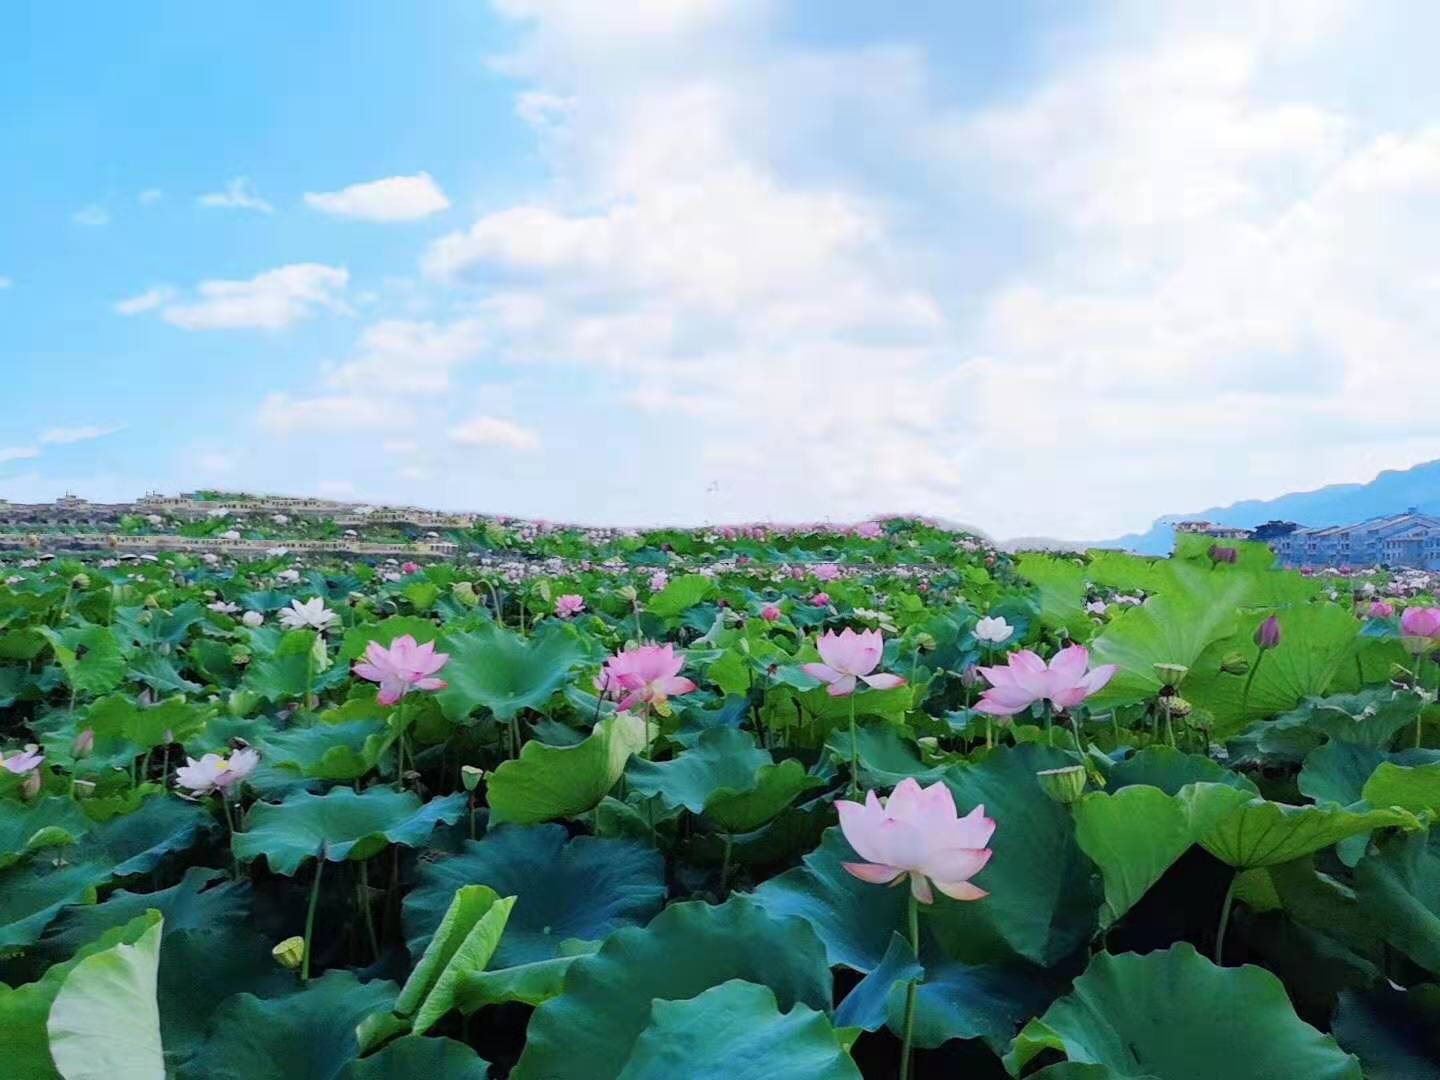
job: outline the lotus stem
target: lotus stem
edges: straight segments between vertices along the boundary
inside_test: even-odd
[[[1248,712],[1248,702],[1252,684],[1259,669],[1267,650],[1261,647],[1257,652],[1257,657],[1247,676],[1242,695],[1241,720],[1246,719]]]
[[[907,986],[899,1076],[900,1080],[908,1080],[910,1075],[915,1007],[919,981],[911,980]],[[909,941],[917,962],[920,954],[918,902],[911,889],[908,899],[908,919]]]
[[[372,950],[373,959],[378,961],[380,957],[380,947],[373,919],[369,897],[367,860],[361,859],[358,864],[358,881],[357,894],[361,907]]]
[[[856,691],[852,690],[849,696],[849,730],[851,746],[850,775],[849,793],[852,800],[858,797],[860,793],[858,753],[858,741],[856,723],[856,706],[855,701]]]
[[[304,932],[304,940],[301,979],[302,983],[308,983],[311,963],[314,919],[317,907],[325,857],[325,846],[322,842],[317,852],[316,867],[308,906]]]
[[[1415,689],[1420,695],[1420,703],[1416,721],[1414,746],[1418,749],[1422,747],[1423,714],[1425,705],[1424,686],[1422,675],[1426,657],[1423,652],[1416,656],[1415,673]]]
[[[1217,931],[1214,955],[1214,961],[1219,966],[1222,962],[1223,948],[1239,875],[1237,871],[1232,877],[1226,891],[1221,909]]]

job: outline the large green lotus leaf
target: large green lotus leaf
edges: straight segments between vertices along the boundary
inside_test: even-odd
[[[938,957],[926,957],[924,977],[917,990],[914,1026],[914,1046],[926,1049],[936,1048],[953,1039],[983,1038],[999,1054],[1007,1047],[1020,1024],[1049,1005],[1062,984],[1031,965],[968,965]],[[887,1004],[887,1021],[892,1032],[903,1033],[906,991],[904,985],[896,984],[890,988]]]
[[[7,800],[0,803],[0,869],[12,865],[29,852],[43,848],[72,844],[92,826],[90,820],[74,800],[61,796],[48,796],[28,804]]]
[[[1416,765],[1405,765],[1387,761],[1380,764],[1366,782],[1361,793],[1362,799],[1371,806],[1384,807],[1398,807],[1416,813],[1427,812],[1433,816],[1440,810],[1440,760]]]
[[[914,743],[904,738],[888,724],[872,724],[857,728],[858,755],[863,785],[867,788],[891,788],[908,776],[927,786],[945,775],[946,766],[929,766],[921,759]],[[838,729],[827,738],[826,748],[836,761],[849,765],[851,751],[851,743],[848,730]]]
[[[284,770],[293,771],[307,778],[337,781],[354,781],[374,769],[394,741],[395,733],[382,719],[374,718],[335,723],[323,723],[266,734],[261,746],[268,764]]]
[[[1343,662],[1349,659],[1361,625],[1350,611],[1331,603],[1318,603],[1274,611],[1249,611],[1238,620],[1236,634],[1211,645],[1197,661],[1182,689],[1185,697],[1214,716],[1214,735],[1219,739],[1243,729],[1254,720],[1291,710],[1305,698],[1323,696]],[[1282,636],[1280,645],[1267,651],[1255,669],[1257,651],[1252,639],[1259,625],[1272,614],[1279,620]],[[1251,661],[1252,671],[1243,675],[1226,673],[1220,665],[1230,651],[1239,651]],[[1253,677],[1248,703],[1244,697],[1244,686]]]
[[[1395,836],[1381,843],[1379,849],[1362,860],[1356,868],[1356,896],[1362,908],[1382,926],[1386,941],[1421,966],[1434,973],[1440,973],[1440,833],[1432,829],[1407,836]]]
[[[78,844],[73,854],[75,859],[112,864],[111,872],[116,878],[151,872],[174,853],[189,849],[203,838],[219,831],[219,824],[207,808],[196,803],[163,794],[155,794],[144,799],[135,810],[115,816],[95,826]]]
[[[525,827],[507,825],[493,829],[480,841],[467,841],[459,855],[422,865],[418,882],[403,902],[403,923],[411,956],[421,956],[439,926],[457,889],[470,884],[486,885],[500,895],[516,897],[515,905],[491,966],[504,968],[550,960],[562,955],[562,944],[568,940],[599,941],[619,928],[641,924],[661,908],[666,890],[663,859],[655,849],[634,841],[585,837],[570,838],[561,825]]]
[[[489,1080],[489,1064],[467,1045],[448,1038],[430,1038],[412,1035],[401,1038],[389,1044],[378,1053],[363,1059],[350,1061],[338,1075],[338,1080]]]
[[[371,857],[392,843],[415,847],[424,843],[439,823],[453,824],[466,813],[467,795],[462,792],[425,803],[411,792],[397,792],[388,788],[372,788],[360,795],[348,788],[338,788],[321,797],[300,790],[279,804],[256,802],[246,817],[245,831],[236,834],[233,845],[236,856],[246,861],[264,854],[272,872],[292,876],[304,862],[322,852],[329,861],[362,860]]]
[[[169,611],[138,606],[115,609],[114,616],[117,638],[124,642],[127,651],[153,649],[159,646],[177,646],[185,640],[192,627],[206,620],[207,612],[196,600],[188,600]]]
[[[202,689],[201,685],[184,678],[170,657],[154,653],[148,653],[132,658],[128,664],[128,676],[131,681],[141,683],[149,687],[158,694],[196,693]]]
[[[365,623],[347,629],[339,649],[338,658],[343,661],[356,661],[363,655],[369,642],[376,641],[387,647],[399,636],[410,635],[419,645],[436,639],[440,629],[429,619],[413,616],[394,616],[375,623]]]
[[[107,868],[91,863],[72,864],[41,870],[36,863],[21,863],[0,871],[0,950],[28,946],[35,941],[66,905],[94,903],[97,888],[109,878]]]
[[[571,954],[533,963],[469,974],[456,993],[459,1010],[468,1014],[488,1005],[515,1002],[536,1006],[562,992],[565,975],[576,958],[595,952],[600,942],[583,942],[571,939],[563,948],[576,950]]]
[[[926,969],[917,958],[907,939],[897,932],[892,931],[886,951],[880,963],[849,991],[836,1009],[834,1020],[837,1026],[874,1032],[888,1022],[888,1001],[891,991],[898,986],[903,991],[910,982],[918,982],[925,977]]]
[[[1388,986],[1362,992],[1341,992],[1331,1028],[1341,1046],[1359,1057],[1367,1080],[1440,1080],[1440,986],[1424,984],[1404,990]]]
[[[650,598],[646,606],[647,612],[662,618],[671,618],[704,600],[716,586],[713,580],[698,574],[686,574],[670,580],[663,589]]]
[[[1091,644],[1092,664],[1113,663],[1120,669],[1103,690],[1088,702],[1094,708],[1154,698],[1163,686],[1154,669],[1155,664],[1179,664],[1191,668],[1210,644],[1233,635],[1237,621],[1236,608],[1244,591],[1244,582],[1229,576],[1201,591],[1181,589],[1149,598],[1143,605],[1121,609]]]
[[[1212,826],[1200,841],[1207,851],[1232,867],[1243,869],[1279,865],[1322,850],[1349,837],[1384,827],[1415,829],[1421,825],[1412,813],[1394,809],[1353,810],[1338,806],[1295,806],[1256,799],[1232,811]]]
[[[56,1080],[60,1076],[50,1055],[47,1021],[52,1003],[69,973],[84,959],[120,944],[133,944],[161,920],[159,913],[150,912],[112,929],[80,949],[67,961],[50,966],[38,980],[11,988],[0,982],[0,1029],[4,1034],[2,1054],[6,1080]]]
[[[1204,755],[1186,753],[1166,745],[1153,745],[1137,752],[1111,768],[1106,775],[1106,790],[1113,792],[1132,785],[1145,785],[1159,789],[1169,795],[1177,795],[1188,785],[1199,783],[1228,785],[1258,795],[1256,787],[1247,777],[1227,769]]]
[[[116,694],[93,703],[85,724],[95,732],[97,739],[121,738],[143,751],[174,742],[185,742],[200,733],[213,710],[190,704],[178,697],[168,699],[152,707],[140,708],[124,695]]]
[[[1095,584],[1112,588],[1126,593],[1143,592],[1148,594],[1160,591],[1173,579],[1164,572],[1168,564],[1163,560],[1137,556],[1122,552],[1103,549],[1090,549],[1086,554],[1085,576]]]
[[[759,885],[751,899],[776,918],[795,916],[810,924],[826,948],[829,963],[869,974],[882,964],[893,934],[905,930],[907,901],[903,889],[893,889],[864,882],[845,871],[842,863],[861,861],[836,826],[826,830],[818,848],[803,857],[803,864]]]
[[[585,741],[573,746],[551,747],[533,740],[523,745],[520,758],[502,763],[488,779],[487,794],[492,821],[531,824],[582,814],[594,808],[620,779],[631,755],[645,747],[647,738],[645,721],[630,714],[617,714],[604,718]]]
[[[1350,694],[1310,700],[1271,721],[1263,722],[1253,729],[1259,749],[1266,754],[1302,758],[1327,740],[1354,744],[1376,750],[1388,750],[1398,732],[1412,729],[1420,711],[1420,697],[1412,691],[1385,687]]]
[[[1100,874],[1076,842],[1074,824],[1065,807],[1045,796],[1036,777],[1036,772],[1073,764],[1072,754],[1035,745],[997,748],[978,763],[950,768],[945,777],[961,814],[981,804],[998,826],[990,843],[994,855],[974,881],[991,895],[979,901],[959,902],[938,895],[929,920],[946,953],[966,963],[1007,962],[1017,956],[1048,968],[1087,943],[1095,929],[1103,895]]]
[[[558,623],[527,638],[491,623],[482,624],[473,631],[446,633],[436,648],[452,657],[442,674],[450,685],[437,696],[445,715],[453,721],[464,721],[479,707],[488,708],[501,723],[507,722],[525,708],[539,710],[569,681],[571,670],[586,658],[586,650],[572,627]]]
[[[1013,1077],[1020,1076],[1025,1065],[1044,1050],[1056,1050],[1073,1062],[1106,1065],[1122,1078],[1155,1077],[1165,1080],[1274,1080],[1303,1077],[1307,1080],[1363,1080],[1359,1064],[1328,1037],[1297,1018],[1281,980],[1259,967],[1221,968],[1199,955],[1189,943],[1144,955],[1099,953],[1067,994],[1021,1032],[1004,1060]]]
[[[821,943],[807,924],[797,919],[775,920],[744,896],[735,896],[719,907],[688,901],[667,907],[645,928],[619,929],[592,955],[579,958],[570,966],[561,995],[540,1005],[531,1017],[525,1049],[511,1076],[516,1080],[613,1080],[621,1074],[647,1024],[653,1002],[685,1000],[735,978],[767,986],[775,993],[778,1008],[787,1012],[798,1003],[828,1013],[832,994],[832,980]]]
[[[121,684],[125,671],[125,661],[114,635],[108,628],[100,626],[63,628],[59,630],[43,627],[36,628],[50,643],[68,684],[75,693],[94,696],[109,693]]]
[[[804,690],[796,695],[808,716],[819,720],[832,727],[848,727],[852,701],[858,721],[868,717],[878,718],[889,723],[900,723],[916,703],[917,686],[908,684],[886,690],[866,689],[845,697],[832,697],[823,685]]]
[[[1156,787],[1140,785],[1123,787],[1113,792],[1090,792],[1073,806],[1077,842],[1086,855],[1101,869],[1105,888],[1105,910],[1100,922],[1107,927],[1129,911],[1179,857],[1226,816],[1253,797],[1247,790],[1216,783],[1191,783],[1172,796]]]
[[[658,763],[639,759],[632,760],[627,767],[627,782],[632,789],[646,796],[660,796],[668,807],[683,806],[693,813],[702,814],[730,833],[750,832],[771,819],[803,793],[826,785],[822,779],[808,775],[803,766],[792,758],[776,765],[768,751],[757,748],[752,734],[733,728],[713,728],[702,733],[692,748],[684,751],[672,760]]]
[[[1085,641],[1093,632],[1093,623],[1084,609],[1086,593],[1086,572],[1076,559],[1027,552],[1017,559],[1016,571],[1035,585],[1038,591],[1038,605],[1041,622],[1050,628],[1065,628],[1076,641]]]
[[[39,949],[46,956],[58,959],[72,954],[107,931],[123,926],[153,909],[163,916],[166,937],[182,930],[199,930],[243,922],[249,912],[250,884],[229,881],[225,871],[203,867],[190,867],[178,884],[156,892],[144,893],[115,890],[100,904],[71,907],[61,913],[40,944]]]
[[[165,1080],[166,1074],[156,990],[163,923],[157,918],[132,944],[120,943],[82,959],[67,973],[51,1006],[47,1021],[50,1055],[63,1080]]]
[[[655,999],[649,1010],[649,1023],[636,1039],[628,1061],[618,1075],[620,1080],[671,1080],[682,1076],[690,1080],[861,1080],[861,1074],[826,1015],[797,1002],[788,1012],[782,1012],[771,988],[735,978],[686,1000]]]
[[[1372,914],[1363,909],[1353,890],[1334,877],[1316,869],[1314,855],[1286,863],[1244,871],[1236,879],[1236,897],[1243,900],[1253,911],[1283,910],[1293,923],[1319,930],[1369,954],[1380,941],[1379,930]]]
[[[397,990],[394,983],[379,981],[362,983],[347,971],[331,971],[291,994],[266,1000],[244,993],[234,995],[215,1012],[207,1040],[178,1071],[179,1080],[332,1080],[360,1053],[356,1027],[370,1013],[389,1008]]]

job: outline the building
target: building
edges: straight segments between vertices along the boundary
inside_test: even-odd
[[[1410,508],[1404,513],[1368,519],[1353,525],[1298,529],[1269,541],[1282,565],[1312,567],[1369,566],[1375,565],[1440,570],[1440,518]]]
[[[1174,526],[1176,532],[1181,533],[1206,536],[1214,539],[1235,540],[1248,540],[1252,537],[1250,529],[1221,525],[1207,521],[1178,521]]]

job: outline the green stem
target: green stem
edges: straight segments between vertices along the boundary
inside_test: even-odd
[[[358,863],[359,871],[358,898],[362,908],[364,919],[372,949],[372,955],[374,960],[378,961],[380,956],[380,946],[373,919],[369,895],[367,861],[362,859]]]
[[[994,744],[993,739],[993,719],[988,713],[986,716],[986,746],[987,750],[993,749]]]
[[[311,709],[314,673],[314,665],[313,650],[306,652],[306,675],[302,711],[308,713]]]
[[[1080,725],[1078,717],[1072,713],[1069,717],[1072,730],[1072,734],[1077,752],[1083,762],[1086,757],[1080,734]]]
[[[317,854],[315,873],[308,905],[304,933],[303,956],[301,974],[301,983],[308,983],[310,970],[314,920],[317,907],[323,868],[325,861],[325,845],[322,843]]]
[[[230,840],[230,846],[232,858],[233,875],[237,882],[240,878],[240,873],[238,857],[235,853],[233,847],[236,830],[228,799],[222,790],[220,794],[222,804],[222,808],[227,824]]]
[[[1241,718],[1245,719],[1248,715],[1248,703],[1251,687],[1265,655],[1267,650],[1262,648],[1257,650],[1257,657],[1248,674],[1242,694],[1242,701]]]
[[[858,754],[858,741],[856,723],[856,706],[855,702],[856,690],[852,689],[849,699],[849,732],[851,745],[850,776],[849,793],[852,800],[857,798],[860,793]]]
[[[912,980],[907,985],[899,1076],[900,1080],[908,1080],[910,1075],[915,1007],[918,988],[918,980]],[[914,955],[918,961],[920,949],[918,903],[911,889],[908,900],[908,918],[909,940]]]
[[[405,701],[406,696],[402,695],[397,703],[395,715],[397,731],[397,763],[396,790],[402,792],[404,785],[405,762],[406,752]]]
[[[1421,696],[1420,709],[1416,719],[1414,744],[1417,749],[1421,747],[1422,742],[1423,715],[1425,704],[1423,693],[1424,685],[1422,675],[1426,657],[1423,652],[1416,656],[1415,673],[1415,689]]]
[[[1214,960],[1217,965],[1222,963],[1223,948],[1234,898],[1235,891],[1239,876],[1238,872],[1233,875],[1229,884],[1223,901],[1218,925],[1214,956]]]

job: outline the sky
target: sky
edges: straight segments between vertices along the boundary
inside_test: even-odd
[[[47,501],[68,490],[96,500],[208,487],[393,502],[612,524],[835,520],[909,511],[973,524],[996,536],[1114,537],[1170,513],[1346,481],[1440,457],[1440,123],[1440,77],[1432,58],[1440,5],[1339,0],[1221,0],[1203,5],[1091,0],[878,4],[865,0],[337,0],[63,5],[17,0],[0,18],[0,498]]]

